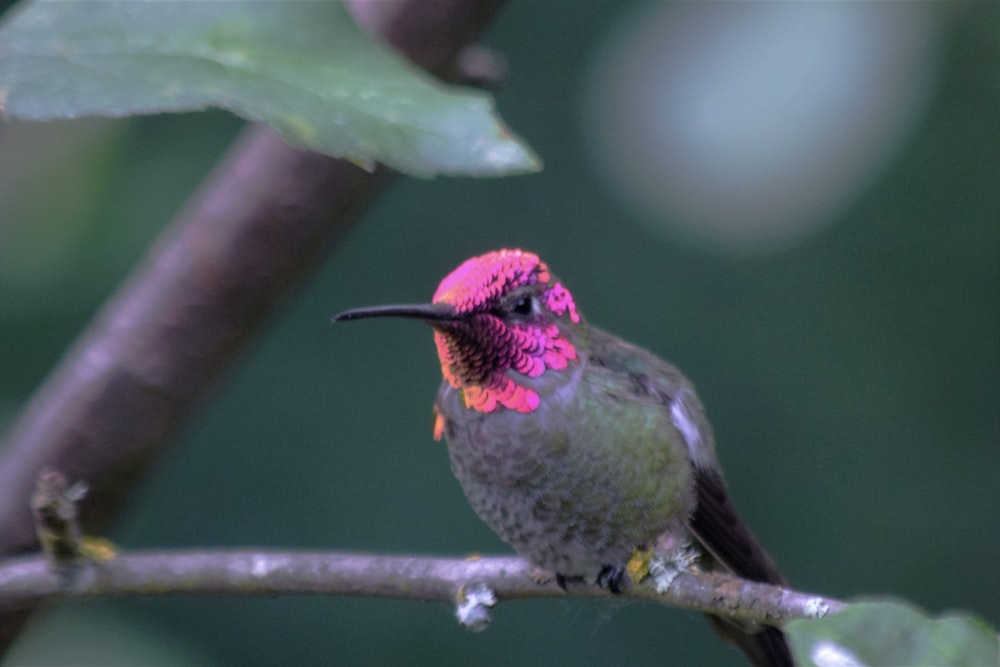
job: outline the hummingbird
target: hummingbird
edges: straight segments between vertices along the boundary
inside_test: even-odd
[[[390,316],[422,320],[431,325],[444,379],[434,403],[434,438],[446,440],[452,469],[475,512],[498,536],[538,567],[552,572],[564,590],[568,579],[596,583],[616,594],[631,584],[626,565],[637,549],[646,549],[663,538],[695,548],[704,567],[724,569],[745,579],[779,585],[786,583],[775,564],[735,512],[716,458],[713,433],[692,383],[677,368],[652,353],[588,323],[577,309],[572,294],[537,255],[517,249],[502,249],[468,259],[442,280],[430,303],[350,309],[333,317],[337,321]],[[738,647],[756,667],[793,666],[784,634],[775,627],[743,624],[709,615],[715,633]]]

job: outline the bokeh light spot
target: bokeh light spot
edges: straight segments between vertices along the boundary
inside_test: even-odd
[[[764,252],[785,247],[825,227],[857,199],[912,133],[935,79],[938,44],[937,10],[928,3],[657,3],[635,10],[612,32],[591,69],[584,100],[585,138],[600,176],[631,213],[657,230],[726,252]]]

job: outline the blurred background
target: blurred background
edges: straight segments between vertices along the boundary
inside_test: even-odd
[[[441,278],[468,256],[506,245],[534,250],[565,281],[586,318],[674,361],[695,381],[714,425],[722,465],[738,507],[797,589],[846,598],[882,594],[906,598],[935,613],[959,609],[1000,622],[1000,483],[1000,5],[993,3],[522,3],[507,5],[485,41],[508,59],[509,73],[497,95],[499,111],[546,161],[543,174],[499,180],[400,180],[251,349],[146,483],[110,538],[126,549],[244,546],[454,555],[510,552],[473,514],[448,468],[446,449],[431,438],[431,405],[440,377],[430,330],[419,323],[384,321],[332,326],[329,316],[351,306],[429,299]],[[501,604],[485,634],[463,632],[445,605],[358,599],[284,598],[272,600],[152,599],[70,603],[37,618],[6,664],[364,665],[741,664],[738,654],[715,640],[699,614],[637,603],[558,600]],[[112,121],[0,125],[0,425],[4,427],[223,151],[242,123],[221,112]]]

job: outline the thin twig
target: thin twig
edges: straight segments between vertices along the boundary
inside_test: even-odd
[[[661,593],[650,579],[634,585],[621,595],[613,595],[593,585],[569,582],[567,590],[559,589],[553,578],[519,557],[476,557],[463,559],[325,552],[228,550],[132,553],[81,568],[69,589],[63,588],[44,557],[24,557],[0,562],[0,610],[10,610],[71,597],[182,595],[268,596],[287,595],[334,595],[413,599],[460,604],[465,590],[485,585],[499,601],[558,597],[635,599],[768,624],[780,624],[795,618],[813,618],[842,609],[843,602],[743,580],[721,573],[687,570],[672,579]]]

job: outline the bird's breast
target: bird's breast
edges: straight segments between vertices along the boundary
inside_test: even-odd
[[[690,469],[682,443],[673,441],[668,433],[669,409],[633,400],[594,381],[582,366],[559,383],[544,384],[544,375],[535,386],[543,398],[538,409],[526,414],[507,409],[486,413],[465,408],[458,391],[446,383],[439,392],[436,408],[439,412],[453,470],[475,511],[506,541],[537,564],[565,574],[587,574],[605,564],[624,562],[635,547],[645,543],[687,512]]]

